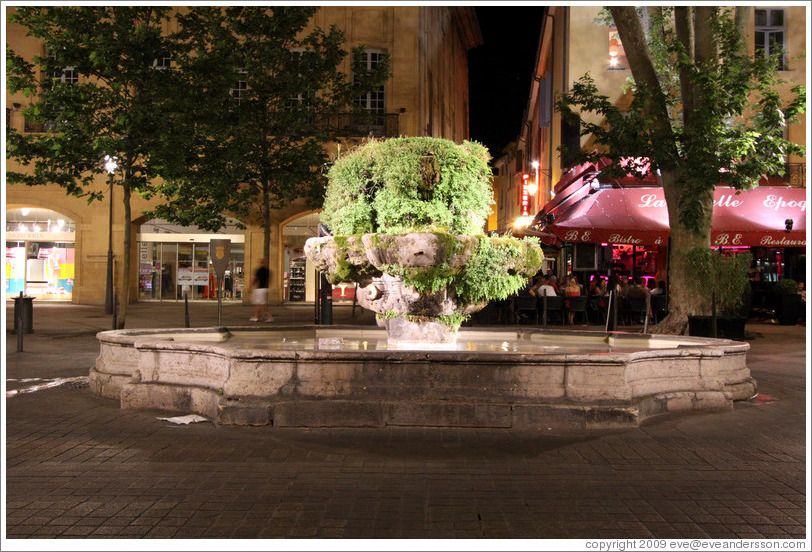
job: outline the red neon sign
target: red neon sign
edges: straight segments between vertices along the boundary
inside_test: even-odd
[[[527,172],[522,174],[521,199],[522,216],[528,216],[529,202],[528,181],[530,176]]]

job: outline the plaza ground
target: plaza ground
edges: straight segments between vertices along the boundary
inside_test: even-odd
[[[112,326],[102,307],[40,302],[34,305],[34,333],[24,335],[23,352],[17,352],[15,334],[6,332],[5,463],[6,539],[93,538],[136,538],[473,539],[707,538],[802,539],[807,537],[807,327],[752,323],[747,325],[748,363],[760,393],[725,413],[660,417],[631,430],[553,432],[544,427],[524,431],[489,429],[294,429],[218,426],[208,422],[179,425],[157,419],[174,413],[122,410],[116,401],[92,396],[83,380],[99,352],[95,334]],[[185,326],[184,304],[138,303],[129,308],[127,328]],[[274,325],[310,325],[316,316],[312,305],[273,307]],[[216,303],[189,303],[191,327],[217,325]],[[374,324],[369,312],[340,305],[334,309],[334,323]],[[223,325],[249,325],[250,306],[224,305]],[[13,326],[12,307],[6,306],[7,327]]]

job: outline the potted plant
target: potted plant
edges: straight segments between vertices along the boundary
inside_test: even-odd
[[[493,200],[487,150],[475,141],[456,144],[452,141],[427,137],[404,137],[385,140],[370,140],[338,158],[328,173],[328,184],[321,221],[332,235],[306,240],[305,254],[331,283],[354,281],[359,282],[358,304],[376,313],[379,325],[385,327],[390,344],[409,346],[415,343],[453,343],[462,322],[493,299],[505,299],[520,289],[541,267],[543,255],[537,239],[485,235],[483,231]]]
[[[738,340],[744,339],[744,330],[748,315],[746,306],[749,302],[743,298],[751,292],[748,271],[752,256],[748,253],[741,253],[728,256],[708,248],[696,248],[688,253],[687,269],[691,275],[691,280],[695,285],[694,290],[698,299],[695,312],[689,315],[689,335],[707,337],[717,337]]]
[[[795,325],[800,317],[802,306],[802,300],[798,290],[798,285],[796,281],[788,278],[784,278],[776,282],[774,289],[776,296],[776,313],[780,325]]]

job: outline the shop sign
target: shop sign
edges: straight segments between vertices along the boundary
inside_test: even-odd
[[[177,285],[188,285],[207,286],[209,283],[209,273],[207,269],[179,268],[177,272]]]
[[[522,175],[521,198],[521,204],[522,216],[528,216],[529,204],[529,193],[528,186],[529,174],[525,173]]]
[[[763,237],[760,243],[761,246],[770,247],[806,247],[806,240],[795,240],[784,237],[777,239],[772,236],[767,235]]]
[[[210,256],[217,280],[222,282],[230,259],[230,253],[231,239],[212,239],[210,242]]]
[[[743,245],[742,240],[743,236],[739,233],[735,234],[726,233],[722,233],[717,235],[714,241],[713,246],[728,246]]]
[[[782,208],[800,209],[803,212],[805,212],[806,201],[802,200],[792,200],[786,201],[782,196],[768,195],[766,199],[763,202],[764,207],[777,211]]]

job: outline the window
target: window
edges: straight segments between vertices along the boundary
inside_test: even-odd
[[[168,69],[171,65],[171,57],[168,55],[162,55],[157,58],[153,60],[152,67],[154,69]]]
[[[613,26],[609,31],[609,69],[628,69],[628,63],[623,45],[620,39],[617,28]]]
[[[233,85],[229,92],[231,96],[238,104],[247,99],[248,85],[247,80],[242,80],[247,74],[246,69],[239,69],[237,72],[237,77],[238,79]]]
[[[77,83],[79,74],[75,66],[66,66],[52,70],[51,75],[53,79],[62,83],[71,84]],[[55,53],[47,49],[47,57],[50,63],[54,64],[57,62]]]
[[[309,107],[305,104],[305,100],[314,98],[314,92],[305,85],[300,91],[295,94],[293,94],[285,101],[285,107],[288,111],[292,111],[302,109],[302,106]],[[294,63],[291,64],[291,67],[298,65],[300,68],[304,62],[305,64],[304,49],[292,49],[291,52]],[[300,72],[298,77],[304,78]],[[308,102],[306,103],[310,104],[313,102]]]
[[[383,124],[382,117],[385,112],[385,97],[384,86],[382,85],[375,90],[366,93],[357,97],[354,102],[357,106],[365,109],[373,115],[376,124]],[[384,54],[382,51],[368,50],[362,56],[360,68],[369,71],[376,69]],[[358,83],[358,75],[354,74],[353,79],[356,84]]]
[[[785,70],[786,61],[785,56],[785,22],[783,9],[755,9],[755,49],[757,53],[761,52],[766,57],[778,54],[777,67],[780,70]]]

